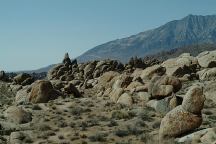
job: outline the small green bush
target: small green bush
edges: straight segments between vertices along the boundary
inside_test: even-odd
[[[105,142],[106,141],[106,137],[109,135],[105,133],[97,133],[97,134],[90,136],[89,139],[91,142]]]

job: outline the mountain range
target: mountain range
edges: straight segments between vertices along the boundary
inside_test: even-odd
[[[136,34],[129,37],[124,38],[115,40],[102,44],[91,49],[86,52],[77,58],[78,62],[85,62],[93,60],[109,59],[113,59],[118,60],[124,63],[126,63],[130,58],[135,56],[139,57],[143,57],[151,55],[154,57],[158,57],[163,59],[172,56],[176,56],[176,54],[180,54],[184,52],[189,52],[193,53],[200,52],[204,50],[211,50],[216,49],[216,15],[209,15],[205,16],[195,15],[189,15],[179,20],[171,21],[157,28]],[[29,73],[36,72],[46,72],[54,65],[51,65],[37,70],[29,71],[25,71]],[[204,45],[207,44],[207,46]]]
[[[114,59],[119,60],[124,63],[126,62],[133,56],[143,57],[149,55],[157,53],[161,51],[168,51],[177,48],[195,44],[210,43],[216,43],[216,15],[201,16],[195,15],[189,15],[180,20],[175,20],[167,23],[155,29],[150,30],[125,38],[114,40],[95,47],[89,50],[77,58],[79,62],[84,62],[97,59]]]

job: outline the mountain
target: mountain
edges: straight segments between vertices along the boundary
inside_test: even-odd
[[[38,69],[33,70],[29,70],[17,71],[13,73],[24,73],[22,72],[31,74],[34,73],[39,73],[48,72],[50,68],[51,69],[55,64],[51,64],[51,65]]]
[[[205,43],[203,44],[195,44],[187,46],[185,46],[178,48],[166,51],[162,51],[155,54],[149,55],[145,57],[148,58],[153,58],[157,59],[161,61],[164,61],[168,59],[177,57],[183,53],[189,53],[193,56],[197,56],[200,53],[204,51],[211,51],[216,50],[216,44],[213,44]]]
[[[155,29],[149,30],[126,38],[114,40],[101,45],[95,47],[86,52],[82,55],[77,58],[79,62],[84,62],[97,59],[107,59],[107,58],[119,60],[123,62],[127,62],[132,56],[144,57],[144,56],[157,53],[161,51],[168,51],[177,48],[195,44],[210,43],[216,43],[216,15],[200,16],[194,15],[190,15],[180,20],[175,20],[167,23]]]
[[[201,16],[193,15],[189,15],[181,20],[175,20],[167,23],[155,29],[149,30],[126,38],[114,40],[98,46],[94,48],[89,50],[82,55],[77,58],[78,62],[84,62],[92,60],[101,59],[114,59],[119,60],[124,63],[128,61],[131,57],[136,56],[141,57],[150,56],[154,58],[161,58],[162,60],[177,56],[182,53],[189,52],[195,55],[205,50],[216,50],[216,15]],[[34,73],[46,72],[55,65],[51,65],[37,70],[23,71],[21,72]]]

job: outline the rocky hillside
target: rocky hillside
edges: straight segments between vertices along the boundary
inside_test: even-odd
[[[216,50],[216,44],[205,43],[203,44],[197,44],[186,46],[185,46],[178,48],[166,51],[162,51],[155,54],[149,55],[145,57],[144,58],[144,59],[149,58],[157,58],[157,59],[162,61],[167,60],[167,59],[176,57],[182,54],[183,53],[189,53],[194,56],[195,56],[204,51],[211,51]]]
[[[28,74],[24,73],[11,77],[7,75],[4,71],[0,72],[0,144],[26,144],[30,143],[39,144],[53,144],[57,143],[72,144],[110,143],[121,144],[135,144],[139,143],[148,144],[191,143],[210,144],[216,143],[216,100],[215,96],[216,90],[216,51],[206,51],[194,56],[189,53],[185,53],[173,58],[160,62],[154,60],[150,60],[146,63],[136,57],[126,65],[114,60],[95,61],[86,63],[78,64],[76,60],[71,61],[67,53],[62,62],[51,69],[48,73],[45,79],[39,80]]]
[[[98,59],[107,59],[107,58],[119,60],[122,62],[127,62],[130,57],[134,56],[143,57],[147,55],[156,53],[162,51],[166,51],[184,46],[195,44],[210,43],[216,43],[216,15],[203,16],[190,15],[180,20],[176,20],[169,22],[162,26],[155,29],[139,33],[139,34],[128,37],[127,38],[119,39],[97,46],[88,51],[79,57],[78,56],[78,61],[86,61]]]

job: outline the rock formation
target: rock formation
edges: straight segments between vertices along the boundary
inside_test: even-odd
[[[53,80],[70,81],[74,80],[75,81],[79,81],[79,86],[86,86],[86,82],[84,81],[91,79],[96,78],[100,76],[104,73],[108,71],[122,71],[124,68],[123,64],[122,64],[117,61],[112,60],[96,61],[91,62],[87,63],[77,64],[77,61],[75,60],[71,61],[69,57],[68,53],[66,53],[62,64],[59,64],[54,67],[48,72],[47,76],[49,80]]]
[[[71,60],[68,53],[66,53],[63,60],[63,64],[66,66],[68,66],[72,65]]]
[[[159,139],[161,143],[166,143],[166,140],[168,140],[176,137],[186,133],[187,132],[191,131],[197,128],[201,125],[202,121],[201,110],[202,110],[204,105],[205,97],[203,94],[203,88],[199,86],[192,86],[185,96],[181,105],[173,109],[173,110],[166,114],[166,116],[162,119],[160,127],[159,135]]]
[[[29,101],[33,103],[45,103],[49,101],[49,100],[53,100],[57,98],[59,96],[61,96],[61,93],[60,93],[54,89],[53,88],[52,84],[48,81],[43,80],[39,80],[35,82],[32,87],[29,98]]]
[[[13,78],[14,83],[17,84],[25,86],[25,85],[29,85],[34,82],[34,78],[30,75],[26,73],[23,73],[19,74]]]
[[[204,81],[215,80],[216,78],[216,68],[210,68],[208,69],[204,69],[200,71],[197,72],[198,76],[199,74],[199,79],[203,81],[206,80]]]
[[[150,82],[148,90],[149,93],[151,94],[152,98],[160,99],[161,98],[169,96],[173,93],[175,93],[179,91],[181,89],[182,85],[180,80],[179,79],[172,76],[155,76],[155,78],[154,76]]]
[[[139,58],[133,59],[130,63],[124,65],[114,60],[109,60],[93,61],[85,63],[79,63],[75,60],[71,60],[66,52],[62,62],[51,69],[47,75],[46,79],[37,80],[37,74],[20,74],[15,77],[13,74],[9,75],[9,81],[4,81],[5,73],[1,71],[0,76],[0,143],[88,143],[166,143],[214,143],[216,139],[215,135],[216,101],[215,95],[216,91],[216,76],[215,71],[213,54],[209,51],[196,57],[186,53],[174,58],[166,60],[162,63],[153,60],[148,63]]]
[[[216,67],[216,51],[210,51],[212,52],[206,51],[201,53],[197,56],[197,57],[199,64],[201,67],[208,68]]]
[[[184,76],[186,74],[190,74],[196,72],[196,71],[198,64],[198,60],[194,57],[192,56],[188,53],[183,53],[185,54],[181,54],[179,57],[175,58],[169,59],[163,62],[161,65],[166,68],[166,74],[168,75],[180,77]]]
[[[0,81],[6,81],[6,83],[9,79],[7,75],[6,75],[4,71],[0,71]]]

